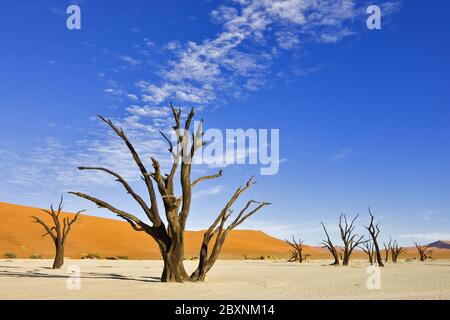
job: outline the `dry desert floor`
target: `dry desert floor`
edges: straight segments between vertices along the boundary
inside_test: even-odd
[[[67,260],[63,269],[56,271],[49,268],[52,260],[0,260],[0,299],[368,299],[450,299],[450,260],[438,260],[422,263],[415,261],[387,265],[381,272],[381,288],[377,290],[369,290],[366,283],[368,278],[367,269],[368,264],[364,261],[352,261],[352,265],[347,267],[335,267],[327,265],[329,261],[319,260],[300,264],[281,261],[258,261],[254,260],[236,261],[218,261],[210,273],[205,283],[166,284],[158,282],[162,267],[161,261],[77,260]],[[68,289],[68,268],[80,271],[80,289]],[[195,268],[195,261],[186,261],[187,270]],[[69,278],[69,284],[76,286],[77,282]]]

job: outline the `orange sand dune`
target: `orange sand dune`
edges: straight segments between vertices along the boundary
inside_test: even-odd
[[[160,259],[159,250],[154,240],[144,233],[135,231],[125,222],[117,220],[82,215],[79,220],[74,226],[68,240],[65,253],[67,257],[78,258],[88,254],[95,254],[103,258],[110,257],[125,256],[131,259]],[[44,258],[51,258],[54,253],[54,248],[49,237],[42,237],[44,232],[41,226],[32,222],[31,216],[39,216],[45,221],[51,219],[40,209],[4,203],[0,203],[0,259],[6,253],[14,253],[20,258],[28,258],[32,255],[40,255]],[[269,256],[277,258],[288,258],[290,249],[284,241],[270,236],[260,231],[240,230],[234,230],[229,235],[223,248],[220,258],[225,259],[232,259],[255,258],[261,256]],[[185,254],[187,259],[198,256],[204,231],[186,231]],[[305,253],[310,254],[309,259],[330,259],[331,257],[328,251],[319,247],[305,246]],[[448,241],[435,242],[432,247],[432,258],[450,258],[450,249],[442,249]],[[411,258],[418,257],[415,247],[407,247],[401,258]],[[365,254],[356,249],[352,257],[356,259],[366,259]]]
[[[130,259],[160,259],[160,253],[154,240],[144,233],[134,231],[126,222],[110,219],[82,215],[79,220],[73,227],[66,246],[66,257],[79,258],[87,254],[96,254],[103,258],[108,257],[126,256]],[[39,216],[45,221],[51,219],[39,209],[4,203],[0,203],[0,257],[9,252],[16,254],[20,258],[28,258],[32,255],[40,255],[44,258],[51,258],[54,252],[53,244],[48,236],[43,238],[44,231],[41,226],[32,222],[31,216]],[[252,258],[260,256],[271,256],[279,258],[285,258],[289,256],[289,246],[283,241],[259,231],[236,230],[231,232],[223,248],[220,259],[241,259],[245,256]],[[186,231],[185,254],[186,258],[199,256],[199,250],[204,231]],[[311,254],[311,258],[324,258],[328,257],[327,253],[308,246],[305,251]]]
[[[450,257],[450,249],[443,249],[439,247],[434,247],[431,243],[429,246],[429,251],[431,251],[431,255],[432,259],[449,259]],[[407,247],[403,253],[402,251],[401,258],[407,258],[411,259],[416,258],[416,260],[419,256],[418,252],[416,248],[417,247]]]

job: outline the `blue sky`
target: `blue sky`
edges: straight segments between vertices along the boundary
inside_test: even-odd
[[[138,209],[118,185],[107,176],[81,173],[76,170],[77,165],[108,165],[128,178],[139,191],[144,191],[132,162],[117,139],[94,116],[100,114],[112,118],[123,126],[143,154],[164,157],[165,147],[154,130],[168,127],[167,105],[170,100],[187,108],[196,107],[207,128],[280,128],[280,149],[282,161],[279,173],[273,176],[257,176],[258,185],[245,197],[274,203],[243,226],[284,238],[294,234],[315,245],[322,240],[320,221],[324,221],[333,232],[340,213],[361,214],[359,225],[367,223],[367,207],[371,206],[383,229],[383,239],[390,235],[407,244],[416,239],[425,242],[450,237],[450,145],[450,82],[449,1],[373,1],[383,9],[382,30],[367,30],[365,9],[371,2],[350,0],[226,1],[78,1],[82,14],[82,30],[70,31],[65,27],[67,1],[2,1],[0,12],[0,106],[0,201],[43,207],[57,201],[60,194],[70,190],[88,192],[140,216]],[[202,185],[197,191],[188,228],[196,229],[207,227],[236,187],[260,169],[255,165],[232,165],[227,167],[223,178]],[[82,200],[66,195],[66,210],[88,209],[91,215],[114,217]],[[198,167],[194,174],[214,172],[212,168]]]

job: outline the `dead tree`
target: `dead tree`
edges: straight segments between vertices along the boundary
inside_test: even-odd
[[[55,211],[52,204],[50,210],[41,210],[46,213],[52,218],[53,226],[51,226],[39,218],[32,215],[34,222],[39,224],[45,229],[46,233],[42,237],[49,235],[52,239],[55,246],[55,256],[53,265],[53,269],[58,269],[62,267],[64,263],[64,253],[65,247],[69,233],[73,224],[77,221],[80,213],[84,212],[84,210],[77,213],[75,215],[71,220],[69,217],[63,217],[61,224],[60,218],[61,212],[63,208],[63,198],[62,196],[57,210]]]
[[[333,261],[332,265],[336,265],[336,266],[340,265],[339,256],[338,250],[336,248],[332,242],[326,229],[326,228],[322,221],[321,224],[323,228],[327,238],[327,240],[323,240],[321,243],[323,246],[323,248],[327,248],[330,252],[332,255],[334,259],[334,263]]]
[[[390,236],[389,242],[388,244],[384,243],[383,243],[385,250],[385,262],[388,262],[389,258],[389,254],[392,250],[392,240]]]
[[[394,241],[394,242],[391,248],[392,261],[393,263],[397,263],[399,255],[404,251],[404,248],[398,245],[397,241]]]
[[[289,258],[289,262],[294,262],[299,261],[297,262],[301,263],[305,260],[305,256],[303,254],[303,243],[305,242],[300,239],[297,242],[294,236],[292,236],[292,241],[286,240],[284,241],[292,248],[291,251],[291,257]]]
[[[368,256],[369,262],[372,266],[374,263],[376,255],[374,245],[372,241],[370,240],[368,240],[361,243],[360,247]]]
[[[99,116],[99,118],[109,126],[125,144],[140,172],[148,193],[149,203],[145,202],[120,175],[108,169],[99,167],[81,167],[80,170],[92,170],[101,171],[111,175],[118,181],[139,205],[151,223],[146,223],[134,215],[116,208],[104,201],[83,193],[70,192],[75,195],[86,199],[112,212],[129,223],[134,230],[140,232],[145,232],[157,242],[164,262],[164,267],[161,278],[163,282],[201,281],[205,279],[206,274],[214,264],[219,254],[228,233],[269,203],[250,200],[229,225],[225,226],[233,211],[231,208],[241,195],[256,183],[252,177],[243,187],[239,187],[219,214],[213,223],[205,233],[199,255],[199,266],[189,277],[183,264],[184,250],[184,234],[188,217],[190,212],[192,196],[192,189],[201,182],[221,177],[223,172],[219,170],[217,174],[200,177],[192,181],[191,176],[192,160],[196,152],[206,145],[203,141],[202,120],[196,131],[191,129],[191,124],[194,117],[194,110],[192,109],[183,124],[181,120],[181,108],[177,109],[171,106],[174,122],[173,128],[177,139],[173,142],[161,131],[162,138],[168,143],[169,151],[172,156],[171,168],[168,174],[164,174],[157,159],[151,157],[153,172],[148,170],[123,130],[115,125],[111,120]],[[181,195],[175,195],[174,179],[178,171],[180,172]],[[154,183],[164,206],[165,223],[160,215]],[[210,243],[214,239],[211,249]]]
[[[384,265],[382,261],[380,250],[377,239],[380,232],[379,225],[379,224],[374,225],[374,217],[371,212],[371,210],[369,207],[369,213],[371,218],[370,223],[366,228],[369,232],[371,236],[372,241],[374,245],[376,254],[376,259],[379,267],[384,267]]]
[[[360,245],[363,241],[364,236],[359,236],[356,234],[354,234],[355,225],[354,224],[359,215],[356,215],[354,219],[349,224],[345,215],[343,213],[339,219],[340,236],[343,242],[342,264],[346,267],[349,263],[351,255],[354,249],[355,248]]]
[[[419,255],[419,257],[420,261],[424,262],[426,260],[431,257],[432,250],[429,250],[429,246],[425,245],[421,245],[416,242],[414,242],[415,245],[418,251]]]

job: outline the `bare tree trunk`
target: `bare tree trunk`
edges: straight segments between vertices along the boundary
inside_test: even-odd
[[[331,250],[332,256],[333,254],[334,262],[333,261],[332,265],[336,265],[336,266],[340,265],[339,255],[338,254],[335,248],[332,252]]]
[[[332,255],[334,259],[334,262],[330,265],[334,265],[336,266],[340,265],[339,255],[337,250],[335,246],[333,244],[326,229],[325,225],[321,222],[321,224],[323,228],[326,235],[327,239],[322,241],[323,247],[328,249]]]
[[[183,282],[191,280],[185,269],[183,261],[184,257],[182,253],[178,248],[174,248],[175,251],[163,255],[164,266],[161,278],[161,282]]]
[[[46,232],[43,236],[44,237],[48,235],[51,237],[53,242],[55,246],[55,256],[53,265],[53,269],[59,269],[63,266],[64,262],[64,252],[66,241],[72,226],[78,219],[80,213],[84,212],[79,210],[71,221],[68,217],[62,218],[63,224],[60,220],[60,216],[63,206],[63,196],[61,198],[57,211],[54,210],[52,205],[50,210],[41,210],[48,214],[52,218],[53,222],[53,226],[51,227],[39,218],[33,216],[34,222],[40,224],[44,228]]]
[[[53,269],[59,269],[63,266],[64,262],[64,247],[62,244],[59,244],[55,245],[55,256],[53,265]]]
[[[373,244],[375,249],[376,255],[376,259],[379,267],[384,267],[384,264],[383,264],[379,246],[378,243],[377,238],[380,232],[379,225],[374,225],[374,217],[371,212],[371,210],[369,207],[369,212],[371,219],[369,226],[365,228],[369,231],[369,232],[371,236]]]
[[[388,262],[389,258],[389,253],[392,252],[392,241],[391,236],[388,244],[384,243],[385,253],[385,262]]]
[[[349,256],[345,254],[344,255],[344,259],[343,257],[342,265],[347,266],[349,263]]]
[[[378,243],[375,243],[375,248],[377,261],[379,266],[382,267],[384,267],[384,264],[383,264]]]
[[[368,240],[363,242],[360,247],[368,256],[369,261],[370,265],[373,265],[374,263],[375,251],[373,243],[370,239]]]

